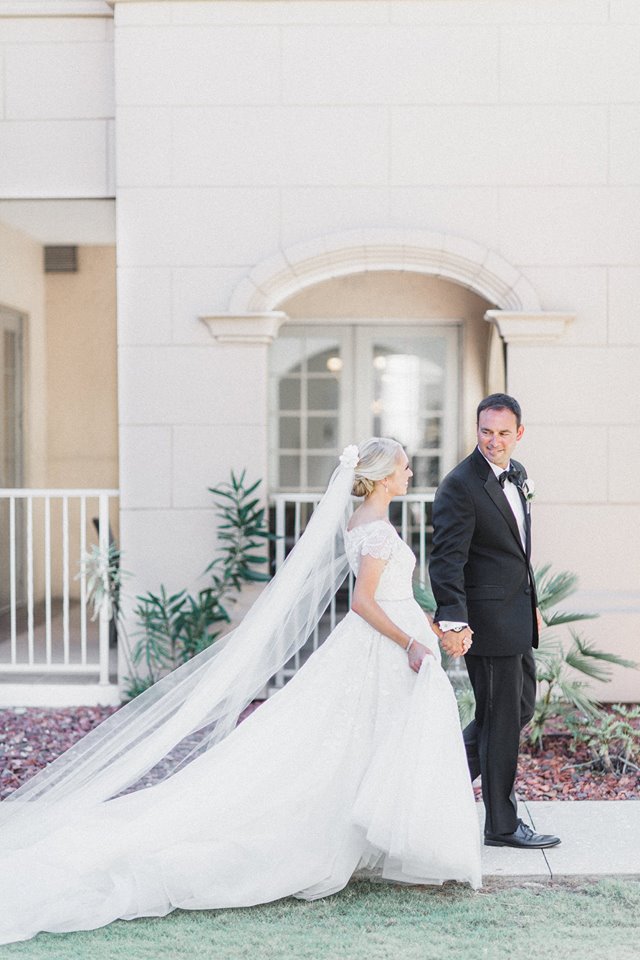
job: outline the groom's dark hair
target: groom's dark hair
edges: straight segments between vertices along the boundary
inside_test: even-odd
[[[515,415],[518,428],[521,424],[522,416],[521,408],[517,400],[509,395],[502,393],[496,393],[488,396],[481,401],[477,409],[477,424],[482,411],[491,409],[494,410],[508,409]]]

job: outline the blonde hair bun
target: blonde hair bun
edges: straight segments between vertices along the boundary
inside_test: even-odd
[[[376,483],[394,472],[397,460],[402,448],[401,444],[397,441],[389,438],[382,438],[372,437],[359,447],[359,459],[355,469],[355,476],[352,491],[353,495],[359,497],[365,497],[373,491]]]
[[[354,482],[352,490],[353,495],[357,497],[365,497],[371,493],[375,486],[375,481],[364,477],[359,477]]]

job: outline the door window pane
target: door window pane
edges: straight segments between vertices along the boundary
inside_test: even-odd
[[[440,418],[436,417],[429,417],[422,420],[421,425],[421,446],[427,449],[439,448],[442,443],[442,422]]]
[[[301,484],[300,456],[280,455],[279,460],[280,486],[286,488],[299,488]]]
[[[370,358],[369,378],[372,385],[370,409],[376,434],[396,438],[405,446],[410,457],[417,458],[417,469],[412,485],[416,489],[437,486],[445,470],[454,465],[457,448],[457,329],[429,327],[409,331],[406,327],[392,332],[361,328],[358,334],[358,352],[361,358],[358,380],[366,382],[365,356]]]
[[[279,447],[287,449],[299,449],[301,436],[300,421],[300,417],[286,417],[282,416],[279,422],[280,426],[279,433]]]
[[[301,381],[297,379],[283,378],[279,384],[279,405],[281,410],[297,411],[300,407],[301,389]]]
[[[422,418],[429,410],[440,409],[442,404],[445,363],[445,341],[439,338],[419,339],[386,338],[373,344],[374,415],[379,419],[381,434],[398,438],[411,452],[421,448]]]
[[[308,421],[307,442],[309,448],[314,449],[320,449],[327,448],[336,449],[338,445],[338,421],[337,417],[327,417],[310,417]]]
[[[339,395],[338,382],[334,379],[324,379],[317,379],[309,380],[307,385],[308,407],[309,410],[338,410]]]
[[[421,456],[414,456],[411,460],[411,464],[414,475],[412,482],[412,487],[436,487],[440,481],[441,477],[441,464],[440,457],[434,456],[429,457]]]

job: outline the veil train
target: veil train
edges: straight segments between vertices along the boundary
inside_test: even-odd
[[[227,736],[235,727],[241,713],[275,673],[303,646],[349,571],[343,535],[351,510],[351,493],[359,449],[354,445],[345,448],[325,493],[313,513],[304,533],[278,572],[236,628],[116,712],[0,804],[0,847],[6,850],[24,846],[70,820],[92,804],[147,785],[144,779],[153,770],[153,783],[160,783]]]

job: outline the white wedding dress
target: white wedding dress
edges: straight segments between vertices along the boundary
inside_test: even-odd
[[[340,891],[355,873],[411,884],[438,884],[450,879],[481,885],[479,829],[452,687],[440,665],[437,641],[412,593],[413,553],[388,522],[375,520],[346,533],[347,556],[355,574],[364,553],[387,560],[375,598],[393,621],[433,650],[417,675],[410,670],[405,652],[350,611],[295,677],[223,740],[163,783],[95,805],[78,819],[24,848],[0,856],[0,943],[28,939],[40,931],[69,931],[96,928],[117,919],[165,915],[175,908],[200,909],[255,905],[291,895],[310,900]]]

